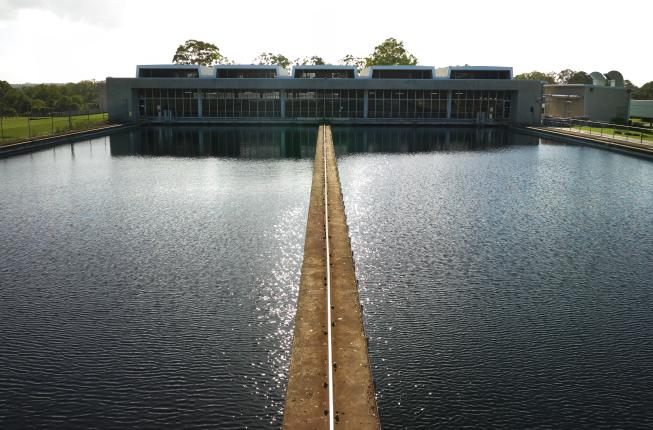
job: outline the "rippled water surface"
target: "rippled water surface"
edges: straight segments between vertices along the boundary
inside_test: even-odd
[[[65,146],[0,161],[0,399],[0,428],[278,428],[282,412],[308,203],[316,130],[271,128],[161,129],[149,129]]]
[[[566,146],[500,131],[405,129],[340,129],[334,131],[345,203],[360,284],[383,429],[538,428],[653,428],[653,162],[582,146]]]

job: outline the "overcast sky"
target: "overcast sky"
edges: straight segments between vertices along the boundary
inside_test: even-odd
[[[594,1],[555,0],[433,1],[300,1],[138,0],[0,0],[0,79],[13,83],[63,82],[133,76],[136,65],[169,63],[178,45],[191,38],[215,43],[224,55],[238,63],[250,63],[262,51],[280,52],[290,58],[318,55],[335,64],[347,53],[365,57],[387,36],[403,40],[407,49],[419,58],[419,63],[436,67],[461,64],[513,66],[515,73],[536,70],[547,72],[569,68],[588,72],[618,70],[637,85],[653,80],[653,59],[650,52],[653,4],[650,0]]]

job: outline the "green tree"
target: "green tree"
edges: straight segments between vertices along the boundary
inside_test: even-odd
[[[556,74],[556,83],[563,84],[568,84],[570,79],[571,79],[576,72],[570,69],[565,69]]]
[[[636,92],[640,88],[635,85],[629,80],[625,80],[624,83],[624,87],[632,92],[631,93],[631,94]]]
[[[16,111],[21,114],[26,114],[30,112],[32,108],[32,100],[26,95],[22,92],[19,91],[16,98],[13,103],[13,105]]]
[[[46,102],[40,99],[33,99],[32,102],[31,107],[31,111],[33,115],[40,115],[44,114],[47,110],[47,107]]]
[[[277,65],[284,68],[287,68],[291,65],[291,61],[285,56],[281,54],[274,54],[270,52],[266,53],[264,52],[259,55],[254,61],[260,65]]]
[[[14,87],[6,82],[0,81],[0,108],[4,114],[11,112],[18,114],[27,114],[31,112],[42,112],[54,109],[57,103],[63,96],[71,97],[71,103],[85,109],[97,109],[100,105],[100,98],[105,92],[105,81],[98,82],[92,81],[83,81],[76,83],[54,84],[23,85]],[[46,103],[43,109],[41,102]]]
[[[569,69],[565,69],[556,74],[556,82],[560,84],[592,84],[593,80],[586,72],[582,71],[576,71]]]
[[[18,97],[18,91],[7,82],[5,81],[0,81],[0,113],[6,115],[10,113],[15,114],[16,110],[14,105]]]
[[[356,57],[350,54],[346,54],[340,61],[340,64],[351,66],[355,66],[358,71],[362,70],[365,66],[366,62],[366,58]]]
[[[570,84],[593,84],[593,80],[586,72],[582,71],[578,71],[573,74],[569,79],[567,83]]]
[[[633,92],[632,97],[633,99],[642,100],[653,100],[653,80],[641,86],[640,88]]]
[[[77,110],[80,110],[86,108],[84,98],[80,95],[74,95],[72,96],[71,97],[71,103],[74,105],[78,106]]]
[[[305,57],[301,60],[297,59],[295,62],[296,64],[305,65],[325,65],[325,63],[322,57],[316,56],[312,56],[310,57]]]
[[[80,110],[80,106],[77,102],[80,100],[70,96],[63,96],[55,103],[55,109],[60,112],[75,112]]]
[[[172,62],[179,64],[192,64],[206,66],[214,64],[221,64],[229,62],[227,58],[220,54],[219,48],[216,45],[198,40],[190,39],[178,47],[175,53]]]
[[[387,39],[375,47],[373,52],[370,56],[366,57],[366,66],[383,65],[416,65],[418,61],[416,57],[408,52],[405,48],[403,42],[391,37]]]
[[[549,84],[555,84],[556,74],[553,72],[545,73],[537,71],[530,72],[519,74],[514,77],[514,79],[523,80],[534,80],[541,81],[545,82]]]

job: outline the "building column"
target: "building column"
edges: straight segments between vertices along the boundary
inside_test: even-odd
[[[204,138],[204,130],[205,129],[201,128],[198,131],[198,146],[199,150],[198,150],[200,155],[206,155],[205,145]]]
[[[447,119],[451,119],[452,105],[452,91],[450,90],[448,91],[447,92]]]
[[[197,100],[198,108],[197,106],[198,112],[198,118],[202,118],[203,116],[203,94],[201,90],[197,90],[197,94],[198,96]]]
[[[280,116],[281,118],[285,118],[286,116],[285,106],[286,94],[285,90],[280,90]]]
[[[368,113],[369,111],[368,107],[369,103],[368,90],[364,90],[364,109],[363,116],[364,118],[368,118]]]
[[[285,157],[287,153],[286,142],[286,129],[285,127],[281,129],[280,134],[280,146],[279,144],[280,149],[280,153],[281,157]]]

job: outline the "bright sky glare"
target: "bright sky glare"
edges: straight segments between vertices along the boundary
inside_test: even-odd
[[[291,59],[314,55],[336,64],[346,53],[365,57],[387,36],[403,40],[407,49],[419,58],[419,64],[439,67],[450,65],[479,65],[512,66],[516,74],[534,70],[546,72],[569,68],[588,72],[617,70],[638,86],[653,80],[652,58],[647,48],[651,40],[650,18],[653,12],[653,2],[628,0],[618,2],[603,0],[586,1],[550,0],[546,2],[527,0],[487,0],[402,2],[394,0],[309,2],[304,0],[226,2],[203,0],[0,0],[0,79],[14,83],[61,82],[134,76],[137,64],[169,64],[177,46],[190,38],[215,43],[224,55],[238,63],[251,63],[260,52],[281,53]]]

